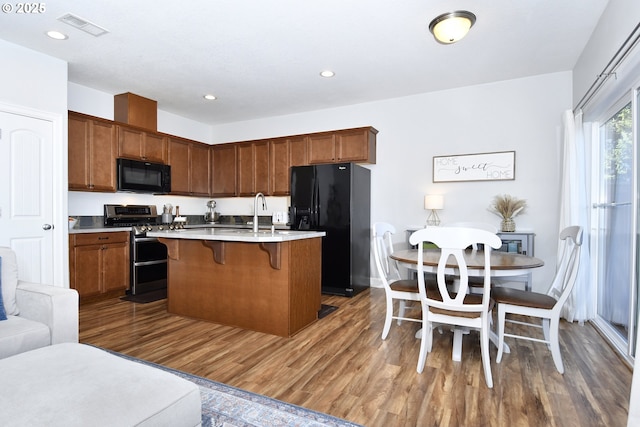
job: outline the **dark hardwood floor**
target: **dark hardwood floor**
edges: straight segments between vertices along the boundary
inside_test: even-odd
[[[565,375],[556,372],[550,353],[543,344],[510,339],[511,353],[504,355],[501,365],[495,362],[496,348],[491,347],[494,389],[487,389],[484,379],[477,332],[463,336],[463,361],[451,361],[452,332],[434,333],[434,344],[422,375],[415,372],[420,342],[413,337],[420,324],[405,322],[399,327],[395,322],[386,341],[380,340],[385,310],[384,290],[372,289],[352,298],[323,296],[323,303],[340,306],[337,310],[289,339],[171,315],[166,312],[166,300],[145,304],[139,304],[113,299],[85,304],[80,307],[80,341],[140,358],[369,426],[626,426],[632,373],[591,326],[562,322],[560,335]]]

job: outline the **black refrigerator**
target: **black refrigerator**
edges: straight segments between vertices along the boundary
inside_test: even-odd
[[[329,164],[291,167],[291,219],[292,229],[301,230],[314,230],[327,232],[322,244],[322,292],[326,294],[352,296],[369,287],[370,273],[370,169],[351,163]]]

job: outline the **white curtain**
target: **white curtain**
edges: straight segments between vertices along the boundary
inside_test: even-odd
[[[585,133],[582,121],[582,111],[574,115],[570,109],[563,114],[564,134],[564,143],[560,211],[559,232],[569,225],[579,225],[583,227],[583,242],[581,251],[579,271],[573,291],[563,309],[562,316],[570,322],[577,321],[581,323],[594,317],[595,311],[592,302],[596,291],[590,283],[589,229],[588,220],[589,210],[587,192],[589,181],[589,163],[588,140],[590,136],[590,132]]]

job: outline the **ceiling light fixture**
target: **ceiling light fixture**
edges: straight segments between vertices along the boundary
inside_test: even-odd
[[[335,76],[335,74],[333,71],[329,70],[325,70],[320,72],[320,76],[327,78],[329,78]]]
[[[47,31],[46,34],[49,37],[56,40],[64,40],[68,39],[68,36],[65,34],[58,31],[52,30],[51,31]]]
[[[466,11],[456,11],[443,14],[433,19],[429,25],[429,29],[433,34],[437,41],[444,44],[449,44],[454,43],[464,38],[476,21],[476,17],[473,13]]]
[[[208,100],[215,100],[218,98],[214,95],[210,94],[207,94],[202,97]]]

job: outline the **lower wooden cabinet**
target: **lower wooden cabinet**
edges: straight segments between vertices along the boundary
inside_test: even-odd
[[[116,294],[123,294],[130,284],[129,232],[107,232],[105,233],[91,233],[73,234],[69,236],[70,266],[70,287],[77,290],[81,300],[91,299],[103,296],[112,296]]]

